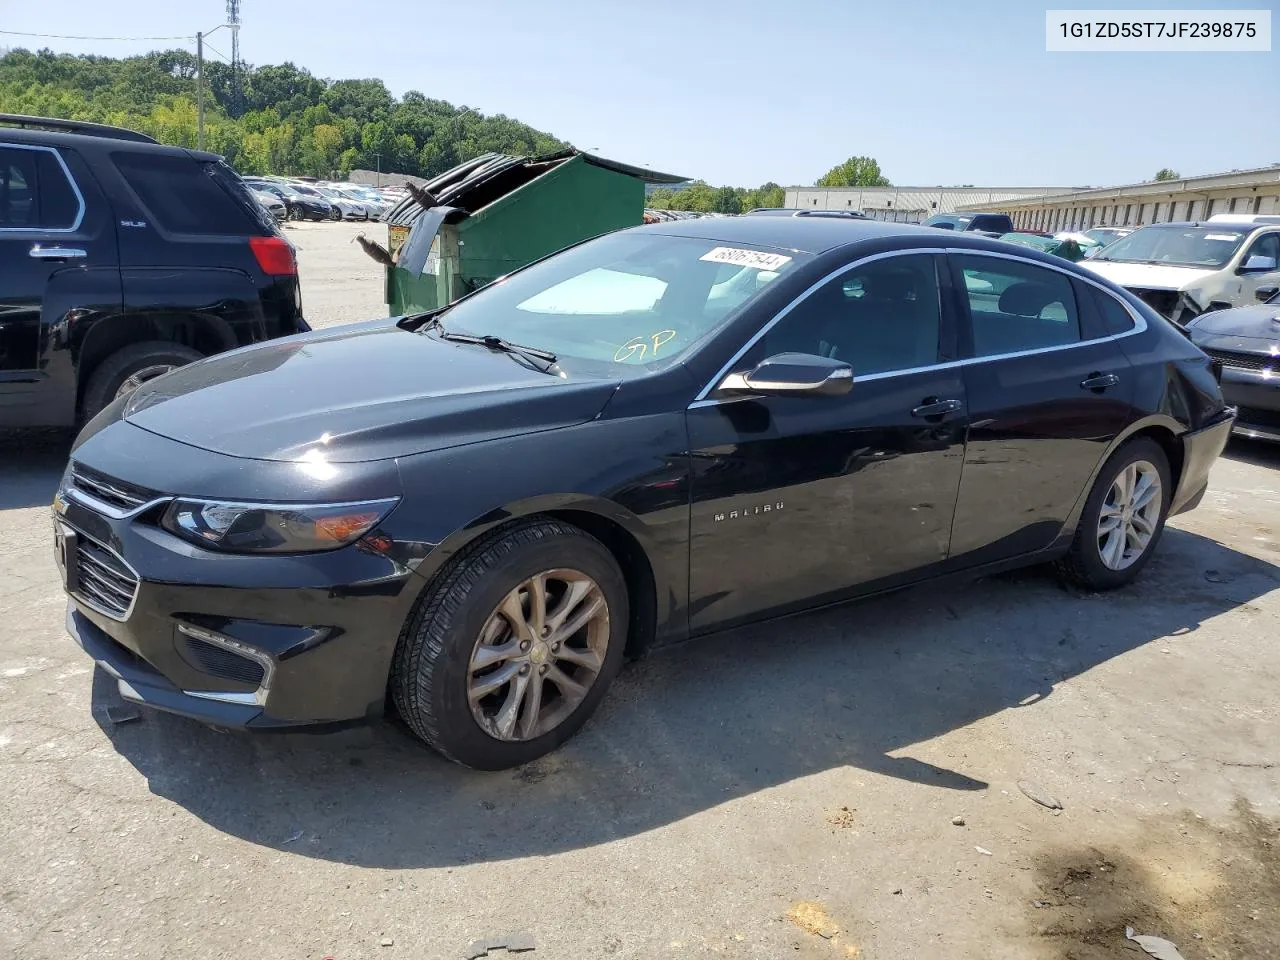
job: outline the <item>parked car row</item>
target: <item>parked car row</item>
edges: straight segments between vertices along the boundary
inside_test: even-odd
[[[242,179],[256,193],[273,199],[260,201],[279,219],[300,220],[373,220],[381,218],[396,202],[397,196],[366,185],[340,182],[308,181],[302,179],[264,176],[247,176]]]

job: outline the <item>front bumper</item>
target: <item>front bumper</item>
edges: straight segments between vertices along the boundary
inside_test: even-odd
[[[1238,435],[1280,443],[1280,377],[1268,370],[1250,370],[1224,365],[1221,383],[1222,393],[1227,402],[1235,405],[1240,409],[1233,430]]]
[[[223,726],[267,728],[350,722],[383,714],[391,661],[398,638],[423,583],[386,545],[394,542],[377,527],[379,537],[326,553],[246,556],[208,551],[167,532],[154,521],[166,500],[132,510],[111,509],[72,484],[55,499],[56,560],[70,598],[66,622],[68,633],[116,681],[125,699]],[[176,444],[119,422],[86,441],[72,457],[120,478],[125,462],[148,463],[160,489],[191,489],[195,476],[215,476],[226,471],[229,459],[188,447],[175,457]],[[257,464],[268,498],[278,497],[270,464]]]
[[[1170,507],[1169,517],[1192,509],[1199,504],[1207,488],[1210,470],[1228,441],[1237,414],[1234,408],[1226,407],[1208,423],[1196,430],[1187,432],[1180,437],[1183,446],[1182,469],[1175,495]]]

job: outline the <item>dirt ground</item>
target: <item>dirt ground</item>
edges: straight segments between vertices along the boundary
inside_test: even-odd
[[[442,762],[393,724],[325,736],[227,734],[158,713],[117,725],[107,715],[117,693],[63,633],[64,604],[52,561],[48,506],[66,455],[66,438],[44,434],[0,439],[0,957],[39,960],[78,958],[461,958],[471,940],[528,932],[537,945],[530,958],[690,958],[1086,960],[1126,956],[1125,926],[1173,940],[1186,960],[1263,960],[1280,954],[1280,447],[1232,442],[1199,510],[1174,520],[1154,561],[1136,586],[1108,596],[1075,593],[1038,569],[949,589],[929,588],[721,635],[664,651],[625,669],[595,720],[558,754],[515,772],[479,775]],[[318,325],[377,316],[382,308],[379,270],[351,241],[359,225],[296,226],[307,314]],[[1019,783],[1064,809],[1033,803]]]

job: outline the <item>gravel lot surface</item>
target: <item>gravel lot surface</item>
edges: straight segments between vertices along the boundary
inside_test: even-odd
[[[48,505],[67,453],[67,437],[31,433],[0,438],[0,958],[86,958],[460,958],[472,940],[527,931],[537,942],[531,958],[937,958],[1085,960],[1127,956],[1124,927],[1174,940],[1186,959],[1280,957],[1280,448],[1233,441],[1199,510],[1174,520],[1155,560],[1135,587],[1107,596],[1075,593],[1035,570],[958,587],[928,588],[713,637],[660,652],[625,669],[595,720],[564,750],[516,773],[474,774],[440,761],[394,724],[323,736],[230,734],[150,711],[123,725],[108,719],[118,695],[63,632],[64,603],[52,559]],[[290,228],[299,248],[307,315],[318,327],[382,313],[381,270],[350,241],[362,226],[320,224]],[[1063,806],[1061,811],[1033,803],[1018,784]]]

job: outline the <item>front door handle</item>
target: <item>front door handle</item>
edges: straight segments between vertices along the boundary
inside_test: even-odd
[[[1120,378],[1115,374],[1111,373],[1103,374],[1094,373],[1080,383],[1080,388],[1100,392],[1110,387],[1116,386],[1120,382]]]
[[[933,398],[927,398],[922,404],[912,409],[911,413],[912,417],[923,418],[937,417],[960,410],[963,405],[961,400],[955,399],[946,399],[940,400]]]
[[[87,254],[86,250],[80,248],[62,247],[58,246],[48,247],[43,247],[38,244],[30,249],[29,254],[31,258],[50,260],[61,260],[85,258]]]

